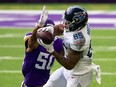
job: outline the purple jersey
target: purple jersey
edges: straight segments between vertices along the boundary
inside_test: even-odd
[[[36,49],[31,52],[25,52],[25,56],[24,61],[22,68],[22,72],[24,76],[25,77],[24,82],[28,87],[39,86],[44,85],[47,81],[49,78],[50,74],[50,70],[53,65],[54,61],[55,58],[49,53],[48,53],[44,47],[40,45],[36,48]],[[63,48],[62,43],[62,39],[58,38],[54,41],[54,45],[53,45],[55,50],[59,53],[62,49]],[[27,42],[28,44],[27,39],[25,43],[25,48],[27,48]],[[31,33],[29,33],[25,36],[27,37],[31,35]]]

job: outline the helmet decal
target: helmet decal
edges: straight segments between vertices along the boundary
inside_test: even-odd
[[[85,16],[85,12],[78,12],[77,14],[77,12],[73,14],[75,15],[72,19],[72,23],[76,23],[77,24],[84,20]]]

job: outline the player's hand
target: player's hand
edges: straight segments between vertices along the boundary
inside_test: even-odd
[[[54,35],[54,27],[52,26],[47,26],[49,27],[45,27],[38,29],[38,33],[40,31],[47,31],[53,34],[51,35]]]
[[[59,25],[55,25],[54,28],[54,33],[57,37],[58,34],[58,36],[63,34],[65,26],[62,24],[57,24]]]
[[[48,18],[48,11],[46,11],[46,6],[43,6],[43,10],[40,16],[40,18],[36,24],[35,26],[39,25],[39,26],[43,27],[44,25],[44,24]]]
[[[47,31],[51,33],[55,36],[57,36],[58,34],[58,36],[63,34],[64,29],[64,25],[60,24],[53,26],[44,27],[40,29],[38,29],[38,33],[40,31]]]
[[[45,49],[46,47],[46,50],[50,53],[54,52],[53,43],[53,42],[50,44],[44,44],[42,40],[41,39],[37,39],[38,43],[44,47]]]

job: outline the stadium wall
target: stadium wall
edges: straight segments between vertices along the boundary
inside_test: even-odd
[[[0,0],[0,3],[11,3],[9,2],[13,3],[11,2],[24,3],[116,3],[116,0]]]

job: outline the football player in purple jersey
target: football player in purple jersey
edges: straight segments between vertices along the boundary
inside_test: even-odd
[[[45,6],[43,9],[43,12],[33,31],[26,34],[24,38],[25,42],[25,54],[24,61],[22,65],[22,73],[24,77],[24,81],[22,83],[21,87],[43,87],[43,86],[47,81],[49,78],[50,74],[50,70],[54,63],[55,58],[54,58],[52,54],[47,51],[44,47],[37,42],[37,40],[36,36],[37,30],[41,29],[41,27],[52,26],[54,26],[54,22],[50,19],[48,19],[47,14],[46,10],[45,12]],[[54,44],[54,48],[58,53],[62,53],[62,47],[63,49],[62,43],[62,39],[56,37],[53,44]]]

